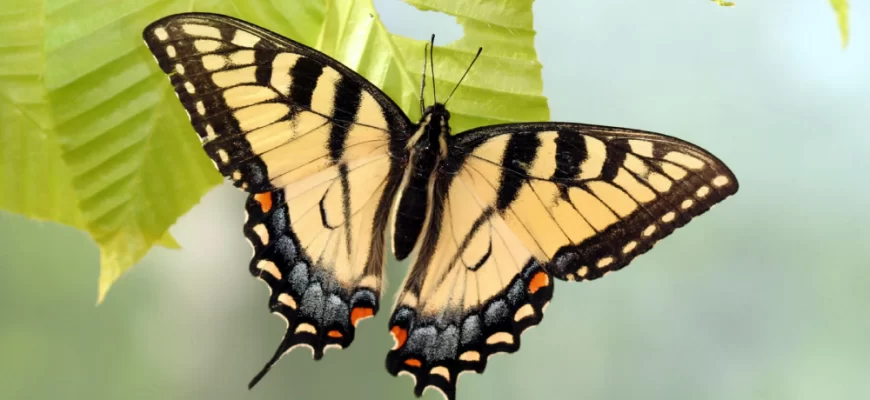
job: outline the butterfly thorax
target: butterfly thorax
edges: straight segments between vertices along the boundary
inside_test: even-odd
[[[414,128],[413,133],[408,142],[409,159],[402,187],[400,187],[394,230],[394,250],[398,259],[404,259],[412,250],[418,239],[430,210],[432,192],[431,190],[432,176],[441,160],[445,159],[448,150],[447,143],[450,133],[449,120],[450,114],[443,104],[437,103],[426,108],[420,121]]]

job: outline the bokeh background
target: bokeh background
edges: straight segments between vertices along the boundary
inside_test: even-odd
[[[834,16],[827,1],[738,1],[738,8],[724,9],[702,0],[603,0],[573,1],[541,0],[535,4],[537,45],[553,119],[635,127],[672,134],[705,147],[728,163],[741,181],[741,192],[663,241],[624,271],[587,284],[557,282],[553,304],[541,326],[524,334],[520,353],[496,356],[483,376],[465,375],[458,385],[461,399],[587,398],[592,399],[870,399],[870,211],[870,34],[870,4],[853,1],[851,44],[842,51]],[[154,250],[116,284],[103,306],[95,307],[98,251],[86,235],[71,228],[0,212],[0,399],[397,399],[411,399],[411,379],[390,377],[382,366],[391,342],[386,330],[388,311],[363,324],[352,347],[314,364],[306,351],[291,352],[252,393],[245,386],[275,349],[285,324],[266,311],[267,288],[247,273],[250,250],[241,233],[243,194],[226,185],[211,192],[171,230],[184,250]],[[382,20],[392,32],[424,40],[433,31],[441,44],[459,38],[462,30],[449,16],[422,12],[396,0],[375,1]],[[406,266],[391,263],[388,305]],[[424,398],[441,398],[431,390]],[[476,69],[473,74],[498,73]]]

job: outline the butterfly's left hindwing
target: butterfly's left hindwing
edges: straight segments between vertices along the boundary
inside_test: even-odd
[[[271,289],[270,309],[288,320],[287,333],[273,358],[252,385],[286,352],[298,345],[309,346],[318,360],[328,347],[346,348],[353,340],[356,323],[378,312],[385,259],[384,234],[393,197],[401,181],[406,138],[411,122],[382,91],[353,71],[324,54],[256,26],[226,16],[191,13],[168,16],[149,25],[142,35],[162,70],[168,75],[207,153],[221,173],[249,194],[244,232],[254,248],[250,272],[265,281]]]
[[[542,320],[544,308],[552,296],[553,277],[566,280],[591,280],[623,267],[659,240],[737,190],[737,180],[723,163],[697,146],[664,135],[624,129],[576,124],[542,123],[505,125],[480,128],[451,137],[449,151],[434,184],[434,203],[419,255],[406,279],[389,326],[397,344],[387,357],[387,369],[394,374],[413,374],[418,395],[428,386],[436,387],[453,400],[459,374],[464,371],[482,372],[492,353],[517,351],[522,331]]]

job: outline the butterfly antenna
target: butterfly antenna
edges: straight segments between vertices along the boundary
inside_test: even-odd
[[[480,47],[477,52],[477,53],[462,76],[456,84],[453,89],[450,93],[447,99],[444,103],[445,106],[462,82],[480,55],[482,51],[482,47]]]
[[[434,59],[434,42],[435,36],[436,35],[432,34],[430,42],[429,53],[430,51],[429,58],[431,70],[431,75],[433,95],[433,99],[435,103],[437,103],[437,99],[435,85]]]
[[[425,112],[424,92],[426,79],[427,60],[428,52],[428,42],[424,47],[424,59],[422,76],[420,92],[420,100],[421,114],[422,116]]]

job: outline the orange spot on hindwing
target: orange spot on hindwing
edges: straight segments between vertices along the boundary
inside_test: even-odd
[[[372,308],[364,307],[357,307],[352,310],[351,315],[351,323],[355,328],[360,320],[372,317],[374,315],[374,311]]]
[[[532,278],[529,284],[529,292],[533,294],[542,288],[548,286],[549,282],[549,277],[546,272],[540,271],[535,274]]]
[[[404,363],[409,366],[418,368],[422,366],[422,364],[419,360],[411,358],[412,359],[406,359]]]
[[[336,330],[332,330],[328,332],[327,335],[332,338],[342,338],[343,336],[343,335],[340,331]]]
[[[266,192],[262,193],[254,194],[254,198],[260,205],[263,213],[270,211],[273,205],[272,196],[272,192]]]
[[[404,329],[398,326],[393,326],[390,331],[392,335],[396,342],[396,344],[393,349],[397,349],[402,347],[405,343],[407,339],[408,334],[407,330]]]

